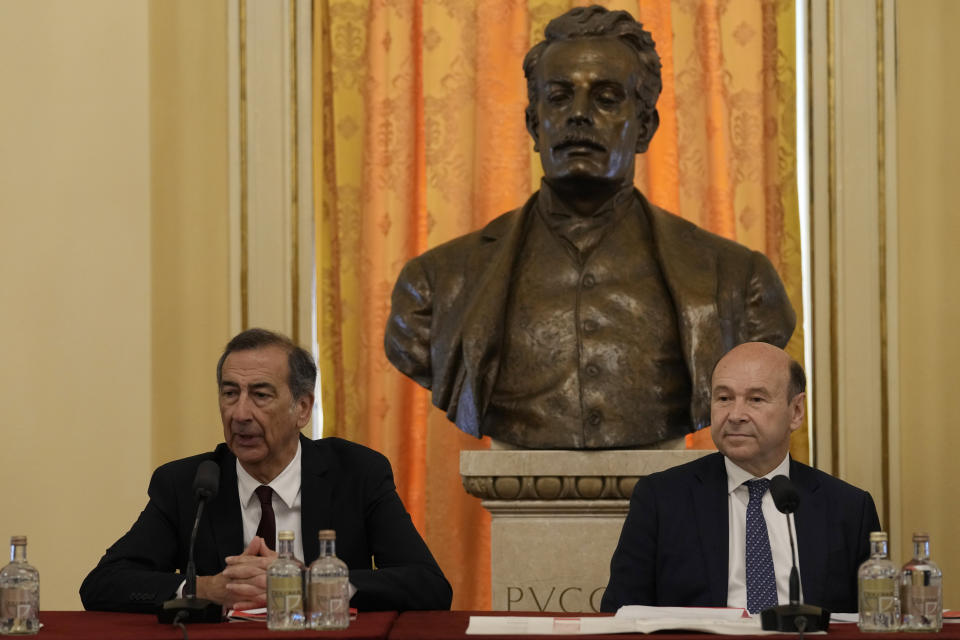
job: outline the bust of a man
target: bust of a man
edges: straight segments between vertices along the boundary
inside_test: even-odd
[[[660,62],[651,37],[627,12],[594,7],[574,9],[548,23],[544,39],[529,51],[523,64],[528,86],[527,126],[545,171],[541,188],[522,207],[498,217],[482,229],[440,245],[407,263],[396,282],[385,337],[386,356],[399,370],[432,391],[432,400],[463,431],[521,447],[583,449],[644,446],[680,437],[709,424],[710,373],[721,356],[738,343],[761,340],[783,347],[794,331],[795,317],[779,278],[765,256],[699,228],[651,204],[633,186],[635,155],[646,151],[660,120],[655,105],[661,89]]]

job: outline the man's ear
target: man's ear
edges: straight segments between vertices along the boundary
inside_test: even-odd
[[[538,129],[539,123],[534,105],[530,104],[529,103],[525,111],[525,117],[526,127],[534,142],[534,151],[539,152],[539,140]]]
[[[790,402],[791,419],[790,424],[790,431],[792,432],[797,430],[803,425],[804,421],[806,406],[806,393],[803,392],[796,395]]]
[[[307,393],[295,400],[293,409],[297,417],[297,425],[301,429],[307,425],[311,419],[313,406],[315,399],[313,393]]]
[[[658,112],[655,108],[648,111],[644,111],[638,115],[638,133],[636,153],[641,154],[647,151],[650,143],[659,126],[659,116]]]

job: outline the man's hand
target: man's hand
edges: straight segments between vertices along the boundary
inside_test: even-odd
[[[197,576],[197,596],[219,603],[229,608],[244,609],[266,606],[266,571],[270,563],[277,557],[277,553],[269,549],[261,537],[255,536],[251,542],[241,555],[226,557],[227,569],[213,576]]]

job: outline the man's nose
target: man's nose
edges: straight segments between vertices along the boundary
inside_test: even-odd
[[[740,423],[747,420],[746,404],[744,400],[738,399],[733,402],[733,403],[728,414],[727,419],[732,422]]]
[[[241,392],[233,409],[233,420],[246,421],[252,419],[252,401],[250,397],[246,392]]]
[[[593,124],[592,110],[591,106],[589,93],[584,91],[574,93],[568,118],[569,124],[584,125],[588,125]]]

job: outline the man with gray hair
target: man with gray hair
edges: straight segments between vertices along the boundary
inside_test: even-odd
[[[215,451],[168,463],[155,470],[148,490],[149,502],[132,528],[111,547],[81,585],[80,595],[86,609],[153,612],[182,589],[195,507],[192,485],[200,464],[211,459],[219,466],[219,492],[209,503],[200,522],[196,546],[197,596],[232,608],[264,607],[267,568],[275,557],[277,531],[295,531],[295,555],[309,565],[319,555],[318,530],[333,529],[337,534],[337,554],[350,568],[350,582],[358,589],[349,604],[360,610],[447,609],[451,602],[451,588],[397,496],[389,461],[384,456],[366,447],[333,437],[312,441],[299,432],[311,420],[317,371],[312,355],[284,336],[261,329],[250,329],[234,337],[227,345],[216,367],[224,441]]]
[[[703,230],[655,206],[633,187],[635,155],[646,151],[659,124],[656,101],[661,89],[660,64],[651,35],[627,13],[595,6],[573,9],[547,24],[544,40],[530,50],[523,63],[529,98],[525,121],[545,171],[540,190],[521,208],[498,217],[481,230],[454,239],[407,262],[397,280],[385,336],[386,356],[400,371],[432,391],[432,400],[463,431],[521,447],[583,449],[645,446],[678,439],[708,424],[710,373],[721,354],[741,342],[762,341],[784,347],[793,332],[796,317],[778,276],[766,256]]]

